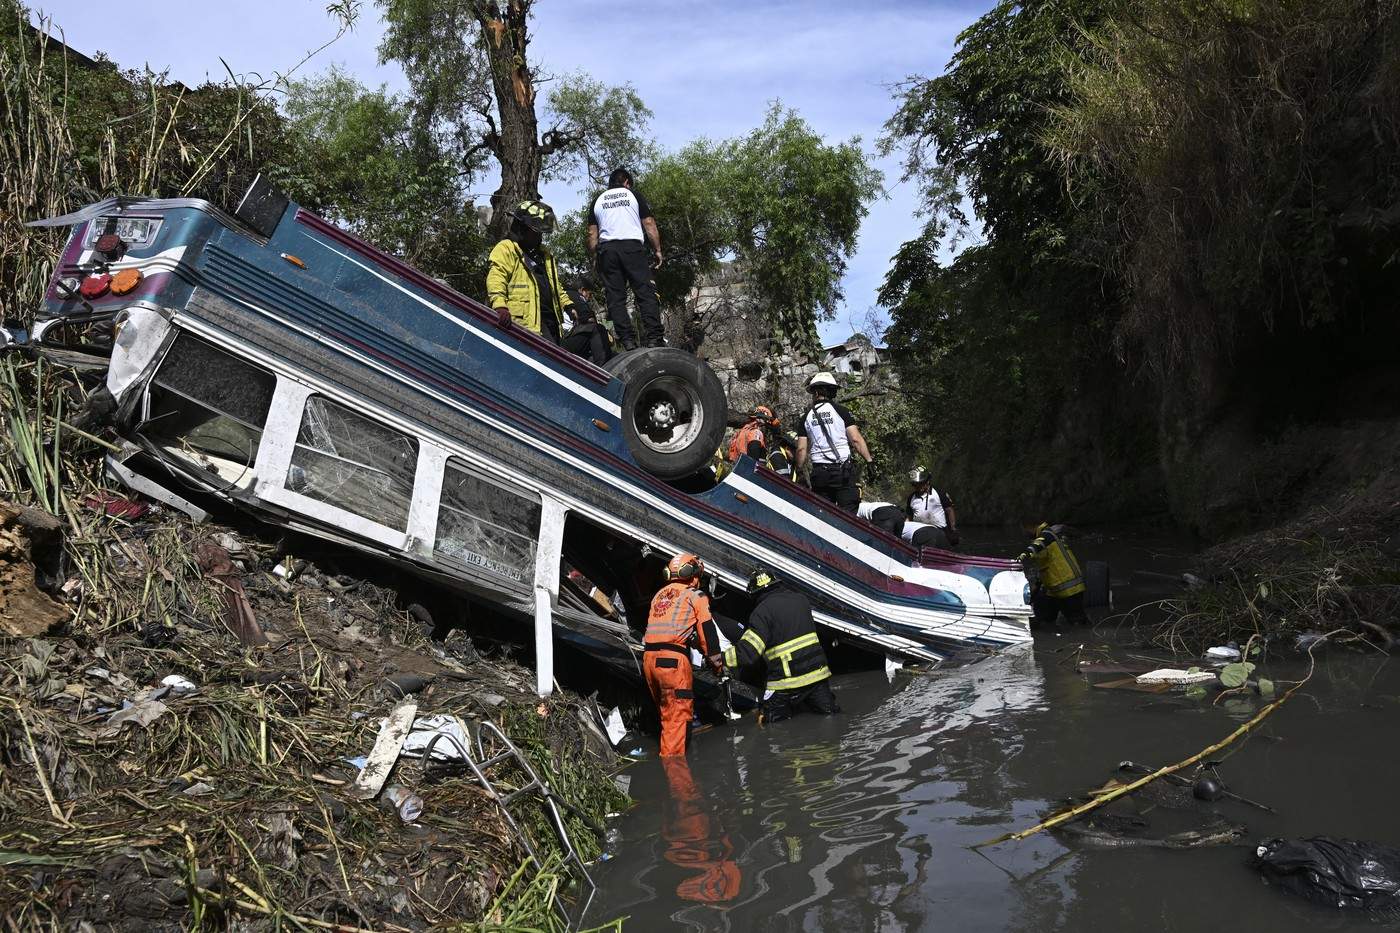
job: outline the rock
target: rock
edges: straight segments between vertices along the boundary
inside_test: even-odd
[[[69,609],[40,588],[35,565],[49,563],[55,559],[49,552],[56,547],[61,547],[61,526],[53,516],[0,500],[0,635],[25,638],[41,635],[70,618]]]

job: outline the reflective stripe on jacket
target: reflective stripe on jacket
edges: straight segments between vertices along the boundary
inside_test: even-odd
[[[696,638],[701,654],[710,654],[703,624],[711,621],[707,597],[688,582],[679,581],[665,585],[652,600],[644,640],[645,645],[670,644],[682,647],[687,647],[692,637]]]
[[[808,686],[831,676],[824,652],[815,629],[809,602],[801,594],[775,586],[763,595],[750,617],[749,625],[738,642],[725,651],[725,665],[737,668],[762,659],[766,664],[767,690],[793,690]]]
[[[538,283],[520,245],[510,238],[499,241],[491,251],[486,282],[488,304],[493,308],[506,306],[515,324],[541,334],[541,300]],[[562,309],[572,303],[562,285],[554,258],[547,250],[542,250],[545,257],[545,269],[553,294],[546,297],[546,312],[554,315],[559,324],[557,331],[563,333],[563,320]]]
[[[766,455],[767,447],[763,426],[758,421],[750,421],[736,431],[731,440],[728,450],[728,458],[730,462],[737,461],[741,455],[746,454],[751,442],[756,441],[763,447]]]
[[[1086,591],[1082,569],[1072,550],[1060,540],[1053,528],[1046,528],[1032,543],[1022,555],[1022,559],[1029,558],[1036,564],[1041,585],[1048,595],[1058,598],[1068,597]]]

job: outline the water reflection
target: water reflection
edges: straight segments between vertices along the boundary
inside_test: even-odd
[[[671,798],[664,809],[661,833],[666,846],[663,858],[688,874],[675,887],[676,896],[682,900],[710,904],[719,904],[732,900],[739,892],[743,874],[734,858],[734,848],[716,814],[716,808],[704,798],[684,757],[661,758]]]
[[[916,929],[927,921],[931,906],[925,899],[929,878],[947,874],[947,832],[932,832],[936,824],[961,822],[1006,804],[1005,770],[1024,745],[1013,721],[1016,714],[1045,708],[1044,676],[1030,652],[1014,652],[970,668],[898,680],[892,687],[877,675],[843,680],[841,699],[849,714],[831,718],[803,717],[762,729],[747,722],[729,734],[713,733],[693,745],[690,760],[642,765],[631,786],[644,808],[664,797],[659,822],[635,816],[626,828],[635,844],[622,846],[603,881],[609,911],[668,920],[697,930]],[[987,834],[977,819],[965,833],[968,843]],[[996,872],[977,859],[973,873]],[[659,827],[661,846],[645,842]]]

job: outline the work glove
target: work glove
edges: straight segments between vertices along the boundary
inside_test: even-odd
[[[723,655],[717,653],[706,657],[706,660],[713,672],[717,675],[722,675],[724,667],[723,660]]]
[[[960,533],[954,528],[948,527],[945,532],[948,542],[951,547],[957,547],[960,543]]]
[[[499,327],[507,328],[511,325],[512,319],[508,308],[504,307],[499,307],[495,309],[497,316],[497,323]]]

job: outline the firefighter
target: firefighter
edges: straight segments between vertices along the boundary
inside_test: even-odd
[[[756,461],[765,462],[768,450],[766,432],[768,428],[777,424],[771,409],[766,406],[759,405],[754,407],[744,425],[737,430],[731,439],[728,449],[728,460],[732,463],[737,461],[741,455],[746,454]]]
[[[1036,529],[1036,537],[1019,557],[1031,582],[1031,602],[1036,622],[1042,625],[1054,624],[1062,611],[1071,623],[1088,623],[1084,605],[1085,584],[1083,573],[1077,558],[1066,542],[1065,526],[1058,524],[1053,526],[1043,522]]]
[[[700,588],[704,567],[700,557],[682,552],[671,559],[666,568],[667,582],[652,599],[645,635],[644,676],[660,714],[661,728],[660,756],[685,755],[688,731],[694,712],[693,674],[689,650],[693,647],[707,657],[719,644],[706,595]],[[718,662],[710,662],[718,670]]]
[[[768,570],[759,567],[749,577],[747,592],[757,600],[747,626],[739,640],[723,653],[712,658],[734,669],[763,660],[766,672],[766,690],[772,691],[760,708],[763,722],[780,722],[803,710],[828,715],[841,712],[829,682],[831,675],[823,648],[816,632],[810,604],[802,594],[780,584]]]
[[[487,296],[502,325],[512,322],[543,336],[557,344],[561,343],[564,315],[575,316],[573,302],[564,287],[553,255],[543,246],[543,237],[553,230],[555,217],[551,208],[539,200],[526,200],[507,212],[512,221],[508,234],[491,251],[486,281]]]
[[[836,378],[829,372],[819,372],[809,380],[808,387],[814,401],[803,419],[804,434],[798,437],[796,466],[799,471],[811,460],[811,487],[814,492],[846,511],[855,512],[860,504],[852,452],[858,453],[868,465],[872,458],[855,418],[847,408],[833,401],[837,390]]]

